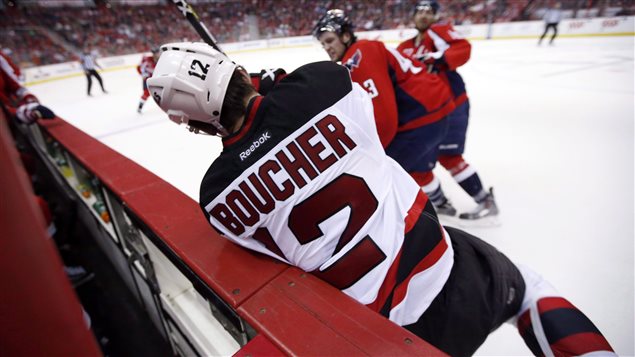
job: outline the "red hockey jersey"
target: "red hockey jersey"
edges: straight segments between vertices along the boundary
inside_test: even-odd
[[[19,81],[19,77],[21,76],[21,71],[19,67],[11,60],[11,58],[4,54],[5,53],[0,52],[0,68],[1,68],[10,76],[17,82]]]
[[[435,23],[423,33],[423,39],[418,41],[416,36],[401,43],[397,48],[400,53],[409,58],[418,60],[433,66],[444,80],[451,88],[455,101],[455,105],[458,106],[467,100],[467,95],[464,81],[456,69],[468,61],[471,54],[471,44],[448,23]]]
[[[25,88],[21,86],[15,78],[14,73],[15,73],[0,66],[0,105],[2,105],[8,110],[11,115],[15,115],[16,106],[30,102],[37,101],[37,98]]]
[[[140,75],[145,79],[146,79],[152,76],[154,69],[156,65],[154,58],[152,55],[144,55],[142,58],[141,63],[137,66],[137,70]]]
[[[386,47],[381,41],[359,40],[348,48],[342,60],[343,64],[349,68],[352,80],[366,89],[372,98],[377,129],[383,146],[387,147],[398,131],[403,131],[412,129],[438,121],[454,109],[451,92],[447,86],[438,76],[427,73],[424,68],[399,54],[396,50]]]

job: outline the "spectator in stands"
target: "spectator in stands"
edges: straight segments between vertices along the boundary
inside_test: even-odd
[[[14,58],[18,64],[33,66],[73,60],[73,54],[68,48],[82,48],[83,44],[89,43],[98,48],[103,56],[139,53],[165,42],[195,40],[199,37],[172,4],[130,5],[111,2],[111,6],[105,6],[101,0],[96,7],[56,7],[20,6],[0,9],[0,34],[5,46],[10,47],[15,51]],[[249,0],[234,0],[221,2],[198,2],[195,7],[202,20],[220,43],[257,39],[249,29],[253,22],[247,21],[246,16],[253,15],[257,18],[258,38],[267,38],[285,36],[300,36],[309,34],[313,26],[313,19],[334,5],[332,0],[297,1],[293,0],[259,1]],[[481,0],[447,0],[442,3],[446,9],[443,16],[456,25],[486,23],[489,14],[492,22],[527,20],[538,8],[537,1],[522,0],[489,2]],[[364,24],[368,21],[367,28],[374,30],[411,27],[409,10],[413,0],[366,0],[346,2],[345,8],[355,23]],[[615,4],[623,8],[620,14],[632,13],[632,1]],[[604,6],[602,1],[592,1],[590,7]],[[60,37],[66,44],[59,43]],[[51,32],[58,36],[49,36]],[[164,23],[171,23],[169,28]],[[128,4],[136,3],[128,0]]]
[[[87,92],[88,96],[92,96],[91,92],[92,82],[91,77],[95,77],[99,83],[103,93],[108,93],[104,88],[102,79],[98,72],[96,71],[96,67],[103,69],[96,61],[96,57],[89,47],[85,47],[83,52],[81,56],[81,65],[83,69],[87,79]]]
[[[554,6],[546,11],[543,18],[545,22],[545,27],[544,31],[539,40],[538,45],[541,45],[542,41],[547,34],[550,29],[554,30],[552,36],[549,42],[550,45],[553,45],[553,42],[556,37],[558,33],[558,25],[562,18],[561,2],[557,2]]]

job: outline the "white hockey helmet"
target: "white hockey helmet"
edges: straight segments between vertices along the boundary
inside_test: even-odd
[[[237,65],[230,60],[223,54],[204,43],[184,42],[182,43],[170,43],[161,46],[161,54],[151,78],[147,80],[148,89],[156,103],[167,113],[169,118],[178,124],[184,123],[188,124],[190,120],[211,124],[216,128],[220,136],[227,136],[229,131],[220,124],[221,109],[228,85],[232,75]],[[199,132],[191,128],[191,131]]]

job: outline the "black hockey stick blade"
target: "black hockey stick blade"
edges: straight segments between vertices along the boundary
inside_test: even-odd
[[[201,21],[199,17],[191,6],[184,0],[170,0],[175,4],[177,8],[183,15],[193,27],[202,39],[208,44],[218,51],[224,54],[224,53],[217,43],[216,39],[214,37],[204,25]]]

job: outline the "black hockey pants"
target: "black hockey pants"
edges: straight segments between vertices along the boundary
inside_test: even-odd
[[[489,334],[519,311],[525,290],[524,280],[515,265],[504,255],[490,245],[476,237],[455,228],[445,227],[450,236],[454,252],[454,265],[448,280],[439,294],[417,322],[404,327],[448,354],[452,356],[471,356],[485,340]]]

